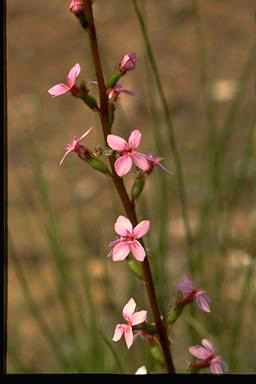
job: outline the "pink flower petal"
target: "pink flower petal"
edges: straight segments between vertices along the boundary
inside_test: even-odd
[[[227,373],[229,370],[228,364],[225,362],[221,356],[217,356],[212,359],[210,368],[212,372],[212,373],[216,374],[220,374]]]
[[[150,225],[150,221],[148,220],[143,220],[137,225],[136,226],[133,231],[133,234],[137,239],[142,237],[149,231]]]
[[[189,352],[195,357],[201,360],[205,360],[209,358],[211,356],[211,352],[210,352],[206,349],[203,347],[196,345],[198,346],[193,346],[189,347]]]
[[[131,297],[125,306],[124,306],[123,310],[123,314],[124,318],[128,321],[130,321],[131,318],[133,313],[134,313],[135,307],[136,309],[136,304],[134,299],[132,298]]]
[[[175,287],[181,291],[181,292],[190,294],[197,286],[196,285],[187,275],[183,274],[183,283],[175,285],[177,286]]]
[[[132,327],[128,326],[130,327],[127,326],[124,332],[125,339],[128,349],[130,348],[133,343],[133,338]]]
[[[211,360],[211,363],[210,368],[212,373],[215,374],[220,374],[227,373],[229,369],[229,368],[227,364],[223,359],[221,356],[217,356]]]
[[[149,164],[147,160],[143,154],[136,152],[131,154],[133,160],[137,167],[144,171],[147,171],[149,167]]]
[[[77,63],[78,64],[74,64],[76,65],[72,67],[67,76],[67,82],[70,88],[75,84],[75,81],[80,72],[81,69],[79,64]]]
[[[211,342],[207,339],[203,339],[201,342],[201,343],[204,347],[205,348],[212,354],[216,353],[215,352],[215,349]]]
[[[118,151],[123,151],[127,149],[128,149],[128,144],[126,140],[125,141],[122,137],[115,135],[109,134],[107,137],[107,142],[111,149]]]
[[[139,367],[135,373],[136,374],[147,374],[147,370],[145,366],[141,366],[140,369]]]
[[[66,157],[72,152],[74,151],[71,149],[69,150],[67,150],[62,158],[59,163],[59,165],[61,165]]]
[[[132,224],[131,223],[129,219],[121,215],[117,218],[115,225],[115,232],[121,236],[127,236],[131,234],[133,230]]]
[[[114,341],[119,341],[125,329],[126,325],[124,324],[117,324],[115,330],[114,335],[112,339]]]
[[[50,95],[54,97],[62,95],[66,93],[70,90],[70,89],[71,88],[66,85],[61,83],[59,84],[58,84],[49,89],[48,92]]]
[[[145,320],[146,322],[147,316],[147,312],[146,310],[142,310],[142,311],[137,312],[132,315],[132,326],[134,326],[138,324],[143,323]]]
[[[197,292],[195,296],[197,306],[203,311],[206,312],[210,313],[211,311],[209,305],[209,304],[211,301],[206,294],[207,293],[203,290],[201,290]]]
[[[132,166],[132,160],[130,156],[128,155],[124,155],[120,157],[115,161],[114,167],[115,165],[115,170],[118,175],[119,176],[121,177],[127,174],[130,170]]]
[[[128,245],[123,242],[121,242],[115,246],[112,251],[112,260],[115,261],[121,261],[125,259],[128,255],[130,251],[130,249],[129,245]]]
[[[93,128],[94,127],[90,127],[77,141],[78,142],[80,142],[82,140],[90,133]]]
[[[138,147],[140,144],[141,139],[142,135],[140,131],[138,130],[133,130],[128,140],[128,143],[129,147],[134,149]]]
[[[144,259],[146,255],[145,251],[142,245],[136,240],[134,242],[130,244],[130,247],[131,251],[136,259],[137,260],[141,262],[143,262]]]

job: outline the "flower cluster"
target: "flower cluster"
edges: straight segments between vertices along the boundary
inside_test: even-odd
[[[142,239],[148,232],[151,224],[149,220],[143,220],[137,223],[136,214],[133,214],[134,203],[144,188],[145,180],[153,171],[156,166],[166,173],[173,174],[162,163],[164,157],[138,151],[142,138],[142,133],[137,129],[132,131],[127,140],[120,136],[110,133],[114,119],[115,105],[121,93],[136,95],[131,91],[123,89],[119,81],[128,71],[136,69],[136,54],[133,52],[125,54],[117,65],[111,76],[107,79],[103,94],[109,113],[109,124],[105,138],[108,148],[99,150],[91,151],[80,142],[91,133],[92,127],[83,133],[78,139],[74,137],[71,142],[66,146],[66,150],[59,164],[61,165],[67,156],[73,152],[88,163],[93,168],[111,177],[116,184],[123,183],[120,178],[128,174],[134,164],[137,169],[136,181],[133,186],[130,203],[132,208],[130,218],[120,215],[115,222],[114,228],[118,238],[110,242],[109,246],[111,249],[109,254],[114,262],[127,259],[129,267],[142,278],[135,268],[140,268],[142,277],[146,284],[151,281],[146,279],[147,263],[146,252]],[[211,312],[210,305],[211,301],[204,289],[199,288],[188,276],[184,274],[182,283],[175,285],[179,291],[179,298],[176,302],[174,309],[165,318],[159,314],[159,322],[155,316],[156,323],[147,324],[147,310],[135,312],[136,304],[134,298],[130,298],[123,308],[123,317],[126,322],[117,324],[115,328],[112,340],[117,343],[123,335],[128,349],[132,346],[136,337],[140,337],[149,344],[153,356],[162,366],[166,364],[160,347],[162,335],[158,328],[159,324],[163,326],[163,333],[174,323],[186,305],[195,301],[199,309],[207,313]],[[103,113],[102,98],[99,109],[96,99],[90,95],[84,81],[77,85],[76,80],[82,70],[78,62],[68,71],[66,84],[60,83],[50,88],[48,92],[53,98],[68,93],[83,100],[88,107],[101,114]],[[211,373],[220,374],[228,372],[228,366],[222,357],[215,354],[215,349],[209,340],[203,338],[201,346],[191,346],[188,351],[200,361],[190,362],[189,369],[194,372],[198,372],[201,368],[210,367]],[[83,28],[87,30],[93,21],[89,19],[89,12],[85,12],[85,7],[90,5],[84,0],[72,0],[70,4],[69,9],[79,20]],[[104,154],[111,157],[112,174],[108,169],[106,165],[98,158]],[[143,365],[134,374],[146,374],[148,369]],[[98,85],[96,81],[89,82]],[[166,333],[166,340],[168,345],[168,338]],[[132,254],[133,258],[128,255]]]

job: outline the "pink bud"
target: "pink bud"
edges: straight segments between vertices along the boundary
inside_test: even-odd
[[[136,54],[134,53],[128,53],[130,54],[125,54],[121,61],[119,65],[120,71],[124,74],[129,70],[133,70],[135,68],[136,64]]]
[[[84,13],[84,5],[83,0],[72,0],[69,7],[70,11],[71,12],[75,14],[78,17],[82,16]]]

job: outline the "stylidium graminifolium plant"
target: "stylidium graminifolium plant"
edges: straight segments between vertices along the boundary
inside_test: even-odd
[[[153,320],[149,321],[150,311],[143,309],[135,313],[136,303],[132,296],[123,307],[122,315],[125,322],[117,324],[112,335],[113,342],[119,342],[123,336],[128,349],[132,347],[138,337],[142,338],[147,344],[152,355],[166,373],[176,373],[172,356],[171,344],[168,335],[170,329],[179,317],[186,306],[194,302],[201,311],[209,314],[211,301],[204,289],[200,288],[184,273],[182,282],[176,285],[178,292],[177,299],[173,307],[165,314],[161,314],[157,299],[148,255],[143,240],[150,229],[152,223],[146,219],[138,221],[136,210],[136,202],[142,194],[147,179],[152,173],[156,167],[169,174],[174,174],[162,164],[164,157],[138,151],[142,138],[142,131],[135,129],[126,135],[127,139],[112,133],[117,104],[121,94],[135,95],[132,91],[123,89],[119,81],[125,75],[136,68],[136,56],[135,52],[125,53],[109,77],[105,80],[103,76],[102,66],[98,49],[96,31],[92,6],[93,0],[72,0],[69,7],[70,12],[77,18],[89,39],[97,80],[86,83],[83,79],[78,85],[77,79],[81,71],[81,67],[78,62],[70,69],[66,77],[66,83],[60,83],[50,88],[47,92],[54,98],[68,93],[83,101],[93,112],[97,113],[100,119],[104,140],[104,145],[100,144],[94,150],[88,149],[84,143],[87,136],[93,133],[93,127],[88,128],[79,138],[73,137],[59,163],[61,165],[68,155],[74,153],[92,168],[108,177],[113,181],[113,185],[123,204],[125,215],[119,215],[114,225],[114,230],[119,237],[109,243],[111,249],[108,255],[115,262],[125,260],[128,266],[144,284],[148,297]],[[220,374],[228,372],[228,366],[222,357],[215,354],[215,349],[209,340],[203,338],[201,346],[192,346],[188,349],[190,354],[198,360],[189,363],[186,373],[197,373],[202,369],[208,367],[213,374]],[[133,186],[129,194],[122,180],[132,169],[136,169]],[[99,94],[99,100],[90,94],[90,82],[98,87]],[[147,374],[147,369],[143,364],[134,374]],[[109,166],[101,159],[103,155],[108,160]],[[110,335],[114,330],[109,330]]]

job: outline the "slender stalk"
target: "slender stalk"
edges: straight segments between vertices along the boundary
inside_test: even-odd
[[[88,31],[93,58],[99,90],[100,100],[100,117],[105,141],[107,144],[107,135],[110,134],[110,130],[108,116],[108,100],[106,92],[106,87],[102,70],[98,47],[91,0],[87,0],[85,3],[86,14],[89,26]],[[173,363],[168,340],[167,331],[163,324],[157,300],[148,258],[147,255],[142,263],[144,276],[144,280],[152,311],[154,318],[159,338],[166,364],[166,369],[168,373],[175,373],[175,369]],[[122,179],[115,172],[114,164],[115,160],[113,154],[109,159],[112,170],[113,180],[116,189],[122,202],[128,217],[134,226],[138,224],[135,207],[130,200]]]

